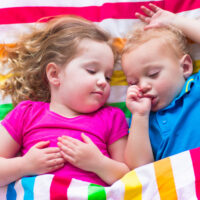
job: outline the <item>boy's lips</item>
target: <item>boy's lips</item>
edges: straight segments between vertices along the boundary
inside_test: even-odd
[[[156,106],[158,102],[158,98],[156,97],[154,97],[151,99],[152,107]]]
[[[150,94],[145,94],[144,97],[152,99],[151,100],[152,107],[155,107],[153,106],[157,105],[158,101],[158,97],[154,95]]]

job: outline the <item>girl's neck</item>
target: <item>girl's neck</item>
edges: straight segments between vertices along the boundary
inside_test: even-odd
[[[73,110],[72,110],[65,106],[65,105],[53,102],[50,102],[50,111],[52,111],[62,116],[69,118],[73,118],[81,115],[82,114],[77,112]]]

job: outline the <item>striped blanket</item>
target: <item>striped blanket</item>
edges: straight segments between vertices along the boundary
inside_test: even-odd
[[[7,186],[0,188],[0,200],[9,199],[7,200],[21,199],[34,200],[56,199],[60,200],[65,199],[92,199],[96,200],[101,199],[111,199],[115,200],[122,199],[178,199],[183,199],[187,200],[194,199],[200,199],[200,171],[198,167],[200,163],[198,156],[200,149],[194,149],[139,168],[129,173],[110,187],[103,187],[89,183],[73,179],[67,179],[67,177],[58,177],[51,175],[44,175],[33,177],[25,177]],[[138,21],[135,17],[134,13],[140,10],[140,5],[147,5],[150,1],[163,8],[179,14],[194,18],[200,18],[200,0],[136,0],[0,0],[0,60],[5,55],[5,51],[4,47],[7,45],[11,46],[15,44],[20,35],[30,31],[30,27],[34,26],[36,21],[43,17],[65,14],[75,14],[86,18],[96,23],[112,34],[115,39],[116,44],[121,48],[123,44],[122,40],[124,36]],[[125,98],[127,86],[126,80],[119,62],[112,77],[111,86],[111,94],[108,100],[108,104],[121,108],[124,112],[128,121],[130,114],[125,105]],[[0,121],[4,118],[7,113],[13,108],[10,96],[3,99],[0,93]],[[191,52],[196,67],[195,70],[198,70],[200,66],[200,46],[191,42]],[[9,69],[0,62],[0,85],[10,76]]]
[[[25,177],[4,187],[0,187],[0,199],[3,200],[74,200],[140,200],[173,200],[177,199],[182,200],[191,200],[200,199],[200,172],[199,168],[200,162],[200,148],[199,148],[184,152],[156,162],[143,166],[132,171],[127,174],[121,179],[108,187],[104,187],[74,179],[69,179],[66,177],[59,177],[52,175],[43,175],[31,177]]]

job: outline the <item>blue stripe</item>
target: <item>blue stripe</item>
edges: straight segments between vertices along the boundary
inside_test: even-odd
[[[24,189],[24,200],[34,200],[34,185],[36,176],[31,176],[33,177],[23,177],[21,181],[22,185]]]
[[[17,194],[14,188],[15,182],[13,182],[9,184],[7,189],[7,193],[6,196],[7,200],[15,200],[17,196]]]

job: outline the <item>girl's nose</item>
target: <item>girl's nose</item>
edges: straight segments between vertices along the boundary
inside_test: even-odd
[[[101,87],[101,88],[105,88],[105,87],[107,83],[106,79],[104,78],[106,77],[102,77],[97,80],[97,85]]]

